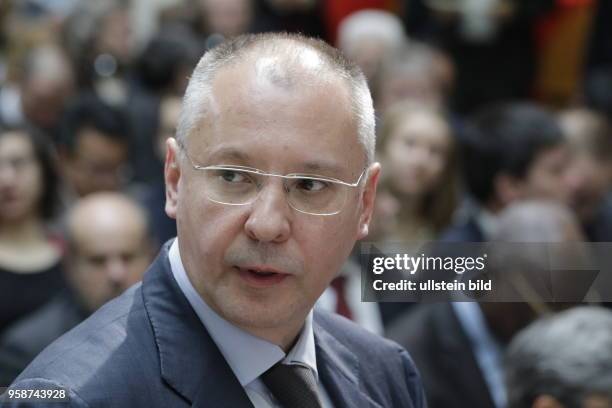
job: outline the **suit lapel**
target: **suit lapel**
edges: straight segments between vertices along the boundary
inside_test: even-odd
[[[169,244],[166,244],[144,278],[142,288],[144,304],[151,324],[159,355],[161,375],[165,382],[195,407],[252,408],[251,402],[219,350],[182,293],[172,274],[168,258]]]
[[[317,321],[315,312],[314,327],[317,361],[317,367],[321,381],[333,402],[334,407],[339,408],[382,408],[379,404],[374,401],[360,389],[359,366],[359,362],[356,356],[321,325]]]

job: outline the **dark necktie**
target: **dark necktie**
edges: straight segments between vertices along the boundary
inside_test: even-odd
[[[345,292],[346,292],[346,276],[339,276],[332,280],[331,285],[335,292],[337,301],[336,304],[336,313],[337,313],[347,318],[352,320],[352,313],[348,304]]]
[[[314,373],[308,368],[298,365],[289,365],[277,363],[261,376],[262,380],[280,404],[286,408],[321,408],[322,406],[318,396],[317,387],[317,382]]]

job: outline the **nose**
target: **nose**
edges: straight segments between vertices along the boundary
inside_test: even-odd
[[[251,210],[247,219],[244,227],[247,234],[252,240],[263,242],[273,242],[278,243],[286,241],[290,235],[291,227],[290,217],[292,209],[288,205],[286,194],[282,181],[278,180],[274,181],[270,180],[270,183],[262,188],[257,198],[251,205]]]
[[[426,147],[420,146],[414,146],[409,152],[409,156],[412,160],[413,164],[421,167],[427,164],[426,163],[432,159],[432,155],[430,151]]]
[[[119,257],[113,257],[107,261],[106,267],[107,271],[107,275],[110,281],[116,286],[121,286],[125,280],[127,275],[127,264]]]

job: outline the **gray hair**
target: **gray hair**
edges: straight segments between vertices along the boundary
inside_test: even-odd
[[[229,40],[206,52],[197,65],[190,79],[184,98],[176,136],[179,143],[184,143],[193,130],[206,114],[207,100],[211,95],[212,82],[217,72],[222,68],[250,57],[256,57],[256,51],[283,55],[283,67],[271,67],[268,73],[272,81],[281,86],[291,86],[298,75],[295,69],[301,51],[305,50],[314,51],[324,62],[323,67],[319,68],[321,74],[332,73],[345,80],[349,86],[351,97],[351,107],[357,121],[358,139],[364,148],[366,163],[370,164],[374,160],[375,142],[375,123],[372,99],[365,77],[359,68],[347,59],[336,49],[322,41],[295,34],[278,33],[244,35]]]
[[[348,50],[353,44],[358,43],[365,38],[373,38],[381,40],[392,50],[397,50],[406,44],[407,39],[400,19],[394,14],[381,10],[362,10],[351,14],[342,21],[338,29],[338,45],[341,50]]]
[[[556,399],[566,407],[580,407],[584,398],[590,395],[599,395],[612,398],[612,311],[603,308],[592,306],[581,306],[537,321],[520,332],[512,341],[507,351],[505,362],[505,371],[508,390],[508,408],[529,408],[538,396],[548,395]]]

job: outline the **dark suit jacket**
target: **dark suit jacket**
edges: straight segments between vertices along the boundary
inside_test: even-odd
[[[77,302],[72,294],[66,290],[40,309],[6,329],[0,341],[0,386],[5,386],[11,383],[41,351],[55,340],[87,318],[88,314]]]
[[[12,387],[29,389],[61,386],[68,389],[73,407],[184,407],[239,408],[252,406],[245,392],[173,278],[165,245],[161,253],[145,275],[143,281],[101,308],[88,319],[45,349],[16,380]],[[344,318],[316,311],[313,322],[319,375],[336,408],[387,407],[422,408],[425,404],[420,379],[407,352],[396,344],[366,332]]]
[[[418,366],[422,376],[429,408],[496,408],[475,358],[469,341],[450,303],[432,303],[419,305],[406,315],[398,319],[388,333],[388,337],[398,342],[409,351]]]
[[[440,241],[449,243],[450,242],[481,242],[485,241],[484,233],[473,216],[462,222],[452,225],[444,232],[440,238]]]

